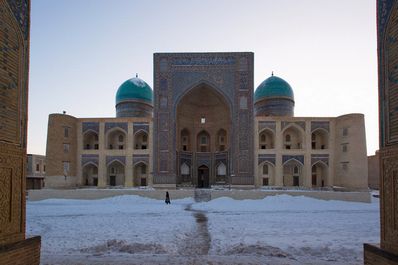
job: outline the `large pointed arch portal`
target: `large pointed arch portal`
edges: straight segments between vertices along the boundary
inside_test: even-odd
[[[194,87],[181,96],[176,106],[176,147],[178,156],[177,163],[179,167],[184,163],[185,159],[180,156],[191,155],[191,162],[194,168],[200,167],[204,163],[208,165],[215,164],[215,154],[224,154],[227,158],[230,150],[227,138],[231,133],[231,126],[232,128],[230,105],[224,96],[213,87],[206,83],[201,83]],[[216,183],[216,174],[215,170],[210,171],[207,167],[207,170],[201,169],[198,171],[193,172],[193,176],[191,185],[196,187],[205,188]],[[178,172],[178,177],[176,182],[177,186],[183,178],[182,172]],[[186,148],[187,138],[191,143],[190,148]],[[222,143],[222,150],[220,150],[220,143]]]
[[[210,186],[215,182],[215,168],[219,161],[225,161],[227,178],[232,185],[254,185],[254,149],[252,137],[248,137],[253,131],[253,53],[160,53],[154,55],[154,90],[155,94],[154,107],[154,136],[153,147],[154,167],[153,178],[154,186],[171,186],[178,185],[181,179],[180,172],[181,165],[185,162],[192,165],[192,174],[198,174],[197,168],[204,163],[208,165]],[[192,176],[192,185],[197,186],[197,176]]]

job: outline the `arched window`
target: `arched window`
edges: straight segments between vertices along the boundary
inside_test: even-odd
[[[269,165],[265,164],[263,166],[263,175],[268,175],[268,166]]]
[[[326,149],[328,148],[329,134],[327,131],[320,129],[318,129],[314,131],[311,136],[312,140],[311,143],[312,145],[312,149]]]
[[[190,167],[185,163],[183,163],[180,168],[181,178],[182,176],[182,182],[189,182],[191,181],[190,176]]]
[[[292,125],[284,130],[283,134],[284,146],[285,149],[302,149],[303,137],[303,133],[301,129],[302,128],[297,127]]]
[[[120,129],[115,129],[110,132],[107,137],[107,148],[110,149],[124,149],[125,147],[125,132]]]
[[[217,168],[217,174],[218,176],[222,176],[226,175],[226,168],[225,164],[221,163],[220,163]]]
[[[187,129],[183,129],[181,132],[181,137],[180,139],[181,143],[181,147],[182,151],[190,151],[190,139],[189,135],[190,135],[189,131]]]
[[[216,171],[216,183],[225,183],[226,181],[226,176],[227,172],[226,169],[226,165],[223,163],[221,163],[217,166]]]
[[[217,134],[217,151],[225,151],[227,142],[227,134],[226,130],[222,129],[220,129]]]
[[[262,131],[261,131],[259,135],[259,149],[273,149],[274,147],[274,135],[273,131],[267,129]]]
[[[189,170],[190,172],[189,166],[187,164],[183,163],[181,166],[181,175],[189,175]]]
[[[136,133],[134,137],[134,149],[139,149],[143,150],[148,148],[148,136],[146,132],[144,131],[140,131]]]
[[[83,138],[83,145],[84,149],[88,150],[93,149],[98,149],[98,135],[96,132],[92,131],[87,131],[89,132],[84,133]]]
[[[198,152],[210,152],[210,138],[209,134],[205,131],[203,131],[199,133],[197,139],[198,146],[197,147]]]
[[[147,166],[145,163],[141,162],[134,166],[134,179],[133,177],[134,186],[147,186],[148,184],[147,177],[148,179],[147,172]]]

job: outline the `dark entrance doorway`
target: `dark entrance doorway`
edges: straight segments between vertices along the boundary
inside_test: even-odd
[[[315,186],[317,185],[317,176],[318,175],[314,174],[312,176],[312,185]]]
[[[146,179],[147,178],[141,178],[141,184],[140,182],[141,186],[147,186]]]
[[[299,186],[299,176],[293,176],[293,186]]]
[[[209,168],[206,166],[203,165],[198,168],[198,188],[208,188],[209,186]]]
[[[116,176],[110,176],[110,186],[115,186],[116,184]]]

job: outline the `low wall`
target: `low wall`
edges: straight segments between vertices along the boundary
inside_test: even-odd
[[[39,265],[40,261],[40,255],[41,239],[38,235],[37,237],[30,238],[14,243],[0,246],[0,264],[25,265]]]
[[[283,190],[279,191],[275,190],[233,190],[210,190],[212,199],[223,197],[229,197],[237,200],[250,199],[262,199],[268,196],[273,196],[283,194],[287,194],[293,196],[305,196],[325,200],[335,200],[371,203],[371,194],[368,192],[347,192],[325,191],[295,191]],[[137,195],[150,198],[163,200],[165,197],[165,190],[145,189],[101,189],[94,188],[90,189],[53,189],[31,190],[28,191],[28,200],[33,201],[55,198],[74,199],[98,199],[115,196],[126,195]],[[173,190],[169,190],[171,199],[178,199],[194,197],[195,189],[183,189]]]
[[[44,187],[47,188],[75,188],[78,186],[77,183],[77,177],[73,176],[46,176],[44,180]]]
[[[394,254],[382,249],[378,246],[368,244],[364,244],[364,264],[367,265],[398,265],[398,256]]]

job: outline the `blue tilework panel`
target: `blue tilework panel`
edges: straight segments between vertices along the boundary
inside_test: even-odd
[[[258,157],[258,165],[259,165],[264,162],[268,162],[274,165],[275,167],[276,155],[274,154],[259,154]]]
[[[88,163],[92,163],[96,165],[98,167],[99,156],[98,155],[88,154],[83,154],[81,157],[81,163],[82,167]]]
[[[300,127],[305,131],[305,123],[304,121],[290,122],[285,122],[283,121],[281,125],[281,128],[282,130],[287,127],[293,124],[294,124]]]
[[[118,128],[116,127],[123,129],[127,134],[128,128],[128,124],[125,122],[109,122],[105,123],[105,133],[111,129],[116,128]]]
[[[140,162],[144,162],[145,163],[148,165],[149,165],[149,155],[133,155],[133,165],[135,165]]]
[[[133,132],[134,134],[139,131],[141,130],[147,132],[145,133],[149,134],[149,123],[133,123]]]
[[[313,165],[318,162],[320,161],[326,163],[324,164],[329,165],[329,155],[327,154],[312,154],[311,157],[311,165]]]
[[[124,156],[107,156],[106,159],[106,163],[108,166],[111,162],[116,161],[118,161],[124,165],[127,163],[125,163],[126,161],[126,157]]]
[[[325,130],[329,132],[330,130],[329,126],[329,122],[327,121],[312,121],[311,124],[311,132],[313,132],[315,130],[320,128]]]
[[[302,155],[283,155],[282,158],[282,164],[284,164],[288,161],[292,159],[299,161],[303,166],[304,164],[304,156]]]
[[[276,122],[272,121],[259,121],[258,126],[258,131],[260,132],[264,129],[271,129],[274,133],[276,130]]]
[[[84,133],[89,130],[91,130],[97,133],[98,135],[99,131],[99,123],[97,122],[83,122],[82,125],[82,133]]]
[[[25,0],[7,0],[8,3],[15,17],[15,18],[19,25],[21,29],[24,36],[24,38],[26,41],[29,37],[29,17],[27,16],[28,12],[30,9],[29,2],[31,1]]]

